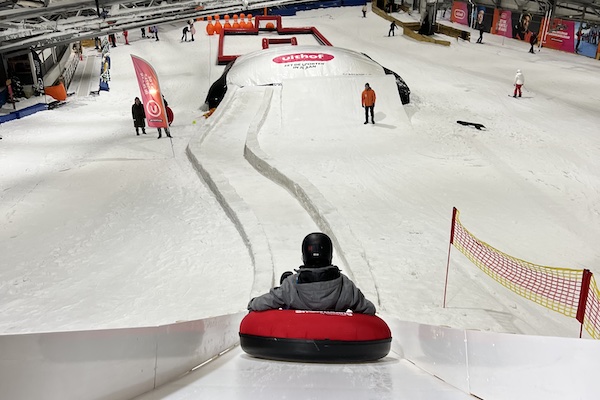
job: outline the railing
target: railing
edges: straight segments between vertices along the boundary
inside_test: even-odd
[[[80,60],[78,56],[76,54],[72,54],[72,55],[69,60],[62,75],[65,87],[67,90],[69,86],[72,81],[77,67]]]

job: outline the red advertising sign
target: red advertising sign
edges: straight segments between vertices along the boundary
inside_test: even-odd
[[[156,72],[150,64],[141,58],[131,55],[139,86],[146,116],[147,123],[149,127],[164,128],[168,127],[166,108],[164,104]]]
[[[492,27],[491,28],[491,33],[507,37],[512,37],[512,15],[511,11],[496,9],[494,11]]]
[[[334,59],[334,55],[323,53],[294,53],[292,54],[288,54],[280,56],[273,58],[273,62],[280,64],[283,63],[298,62],[313,61],[330,61]]]
[[[467,3],[456,1],[452,2],[452,11],[450,19],[453,22],[459,23],[465,25],[469,25],[468,18],[468,12]]]
[[[543,46],[547,48],[569,52],[575,52],[574,40],[575,34],[575,23],[572,21],[553,18],[548,25],[548,30],[544,39]],[[547,22],[544,19],[543,23]]]

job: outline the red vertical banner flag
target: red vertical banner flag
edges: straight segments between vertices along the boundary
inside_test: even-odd
[[[157,75],[153,67],[146,61],[136,56],[131,55],[139,86],[146,116],[147,123],[149,127],[164,128],[168,127],[167,115],[161,92]]]

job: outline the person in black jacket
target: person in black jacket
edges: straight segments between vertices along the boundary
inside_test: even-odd
[[[139,137],[139,128],[141,128],[143,134],[146,134],[145,127],[145,114],[144,107],[139,98],[137,96],[132,107],[132,115],[134,122],[134,126],[137,134]]]
[[[390,35],[395,36],[395,30],[397,26],[395,23],[395,21],[392,21],[390,25],[390,28],[388,32],[388,37],[390,37]]]
[[[189,30],[189,26],[185,26],[182,31],[182,36],[181,41],[188,41],[187,37]]]
[[[538,39],[538,35],[535,33],[534,32],[531,36],[530,41],[530,48],[529,53],[535,54],[534,47],[537,43]]]
[[[475,27],[479,32],[479,37],[477,41],[477,43],[482,43],[484,30],[485,30],[484,19],[484,10],[480,9],[478,12]]]
[[[168,103],[163,94],[162,96],[161,94],[165,109],[165,113],[168,106]],[[165,127],[165,132],[167,137],[172,138],[172,137],[170,133],[169,126]],[[158,132],[158,138],[159,140],[162,136],[162,128],[159,127],[157,128]]]

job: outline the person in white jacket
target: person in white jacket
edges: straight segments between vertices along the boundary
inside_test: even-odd
[[[513,97],[517,97],[517,92],[519,97],[523,96],[522,95],[521,87],[524,85],[524,77],[520,69],[518,69],[514,80],[514,85],[515,87]]]

